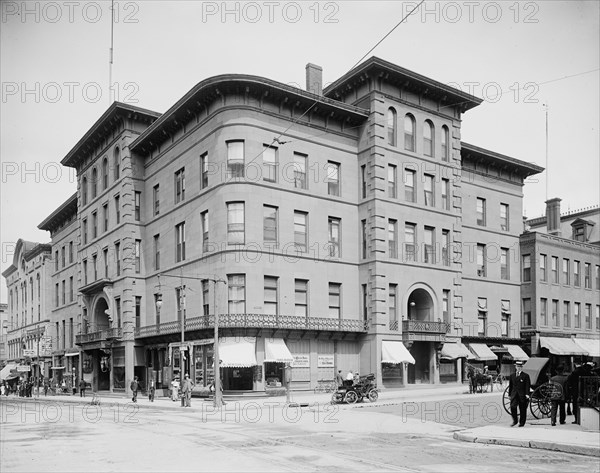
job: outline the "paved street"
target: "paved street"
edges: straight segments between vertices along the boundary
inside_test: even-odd
[[[21,402],[16,398],[0,401],[2,446],[0,470],[9,472],[34,471],[54,472],[83,471],[290,471],[478,471],[599,471],[597,458],[548,451],[469,443],[453,440],[452,433],[467,426],[450,409],[483,399],[480,405],[498,403],[499,395],[487,396],[460,396],[443,400],[429,399],[424,406],[432,413],[424,419],[414,410],[417,404],[379,405],[360,407],[322,405],[308,408],[284,408],[281,400],[244,403],[229,402],[224,413],[216,413],[208,403],[196,400],[192,409],[173,409],[172,405],[158,402],[151,407],[107,402],[100,406],[55,400]],[[484,411],[470,404],[474,425],[484,425]],[[434,418],[438,405],[445,418]]]

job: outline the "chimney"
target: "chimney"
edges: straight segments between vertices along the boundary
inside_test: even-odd
[[[554,198],[546,201],[546,220],[547,232],[550,234],[560,236],[561,232],[560,225],[560,206],[561,198]]]
[[[314,94],[318,95],[322,95],[322,73],[323,69],[319,66],[311,63],[306,64],[306,90]]]

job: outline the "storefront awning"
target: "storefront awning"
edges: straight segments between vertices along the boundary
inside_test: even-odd
[[[493,353],[491,349],[485,344],[481,343],[470,343],[469,348],[475,356],[477,361],[493,361],[498,359],[497,355]]]
[[[516,361],[527,361],[530,357],[524,352],[520,346],[516,345],[504,345],[512,359]]]
[[[18,364],[14,363],[7,363],[5,367],[0,370],[0,381],[2,381],[10,377],[11,375],[11,371],[15,370]]]
[[[221,362],[220,366],[223,368],[234,368],[251,367],[257,365],[255,350],[256,340],[253,338],[248,338],[246,337],[241,339],[235,338],[224,338],[219,341],[219,358]]]
[[[265,362],[292,363],[294,359],[283,339],[265,339]]]
[[[588,355],[587,351],[578,345],[570,338],[548,337],[540,337],[540,346],[543,348],[547,348],[553,355]]]
[[[55,366],[50,368],[53,370],[62,370],[66,368],[63,366]]]
[[[79,356],[79,352],[73,352],[71,353],[66,353],[65,355],[66,357],[70,357]]]
[[[588,356],[593,357],[600,357],[600,340],[595,339],[591,339],[575,338],[573,341],[584,350],[588,352]]]
[[[399,341],[382,341],[382,357],[381,362],[384,363],[398,364],[399,363],[408,363],[415,364],[415,360],[403,343]]]
[[[458,342],[459,343],[445,343],[442,348],[441,353],[441,358],[447,360],[452,360],[463,357],[470,359],[475,358],[471,353],[462,343]]]

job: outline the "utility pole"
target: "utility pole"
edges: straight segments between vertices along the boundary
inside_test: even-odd
[[[219,317],[217,302],[217,288],[218,282],[223,282],[215,277],[213,280],[213,294],[215,318],[214,325],[214,348],[213,352],[214,366],[214,385],[215,389],[214,404],[215,408],[221,408],[223,404],[221,388],[220,369],[220,365],[221,363],[219,355],[218,335]]]

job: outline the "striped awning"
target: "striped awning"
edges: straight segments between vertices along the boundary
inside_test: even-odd
[[[442,348],[441,353],[441,358],[447,360],[453,360],[459,358],[466,357],[467,359],[471,359],[475,358],[465,345],[459,342],[457,343],[445,343]]]
[[[485,344],[481,343],[469,343],[469,348],[473,353],[478,361],[492,361],[498,359],[497,355]]]
[[[547,348],[553,355],[587,355],[588,351],[584,349],[577,344],[570,338],[548,337],[540,337],[540,346],[543,348]]]
[[[591,339],[575,338],[573,341],[584,350],[588,352],[588,356],[593,357],[600,357],[600,340],[596,339]]]
[[[294,359],[291,353],[285,343],[284,339],[271,339],[265,338],[265,362],[292,363]]]
[[[513,360],[518,361],[527,361],[530,357],[524,352],[520,346],[516,345],[503,345],[508,351],[509,355],[511,356]]]
[[[220,365],[223,368],[245,368],[255,366],[257,365],[255,350],[256,342],[255,338],[246,337],[242,338],[230,337],[232,338],[224,338],[219,340],[219,358],[221,362]]]
[[[401,363],[408,363],[415,364],[415,360],[403,343],[404,342],[398,341],[382,341],[382,355],[381,362],[384,363],[396,364]]]

